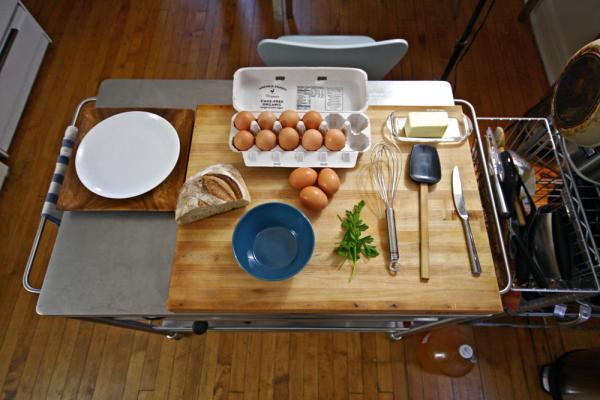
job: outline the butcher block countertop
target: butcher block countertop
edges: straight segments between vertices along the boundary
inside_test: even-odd
[[[502,312],[497,282],[468,143],[438,146],[443,179],[429,189],[430,278],[427,282],[419,280],[419,248],[418,187],[408,177],[408,161],[411,145],[401,145],[403,170],[395,205],[401,269],[395,277],[387,273],[388,248],[386,224],[383,205],[371,183],[369,172],[369,152],[361,155],[355,169],[337,169],[343,184],[324,211],[318,213],[306,210],[299,203],[298,192],[288,184],[289,168],[249,168],[244,166],[241,154],[230,151],[227,142],[231,117],[234,113],[232,106],[206,106],[197,107],[187,177],[210,165],[231,162],[241,173],[253,198],[249,206],[183,226],[178,228],[167,306],[172,312],[217,313],[257,312],[264,313],[314,313],[487,314]],[[293,278],[277,282],[264,282],[251,277],[236,264],[231,247],[232,232],[239,218],[252,207],[270,201],[285,202],[301,209],[311,221],[316,237],[316,247],[309,264]],[[333,252],[342,234],[338,217],[362,199],[367,203],[362,216],[381,254],[376,259],[359,261],[358,274],[349,283],[350,267],[348,263],[338,270],[342,259]],[[479,277],[472,276],[462,225],[454,207],[451,190],[451,174],[453,165],[459,166],[482,272]],[[394,108],[375,106],[367,110],[372,126],[372,143],[381,141],[385,119]]]

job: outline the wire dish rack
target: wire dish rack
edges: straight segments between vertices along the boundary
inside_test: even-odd
[[[565,156],[566,151],[558,134],[553,133],[546,118],[500,118],[478,117],[476,131],[499,127],[504,128],[505,148],[516,153],[532,167],[536,179],[530,194],[534,206],[552,210],[562,207],[566,210],[566,238],[574,245],[569,279],[562,279],[555,285],[541,287],[531,280],[525,282],[515,279],[515,266],[514,251],[508,238],[511,227],[506,219],[502,219],[498,213],[493,193],[488,190],[489,180],[487,165],[488,159],[481,145],[472,146],[472,153],[483,202],[488,226],[496,226],[500,228],[488,230],[496,265],[503,266],[498,273],[500,283],[516,292],[523,292],[523,298],[529,302],[537,303],[539,307],[593,296],[600,293],[600,259],[598,251],[600,244],[600,187],[585,181],[574,174]],[[479,141],[488,141],[478,134]]]

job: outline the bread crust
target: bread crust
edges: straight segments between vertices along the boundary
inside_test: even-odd
[[[177,224],[187,224],[220,213],[246,206],[251,200],[247,187],[239,171],[229,164],[217,164],[206,168],[189,178],[181,188],[175,213]]]

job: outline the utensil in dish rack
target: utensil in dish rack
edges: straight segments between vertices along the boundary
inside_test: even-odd
[[[371,154],[371,175],[378,192],[384,203],[386,208],[386,215],[390,256],[388,267],[389,273],[394,274],[399,271],[399,255],[397,241],[395,215],[393,205],[398,187],[401,173],[402,161],[401,155],[395,146],[384,142],[379,142],[374,147]]]

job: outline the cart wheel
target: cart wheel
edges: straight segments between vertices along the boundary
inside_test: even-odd
[[[390,340],[394,341],[398,341],[404,338],[400,332],[390,332],[389,335]]]
[[[172,332],[166,335],[167,340],[168,339],[173,340],[178,340],[182,338],[183,336],[181,333],[177,332]]]

